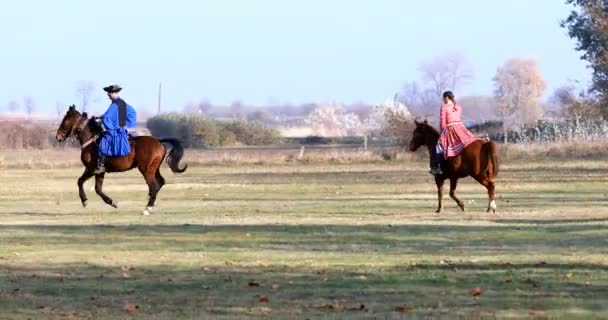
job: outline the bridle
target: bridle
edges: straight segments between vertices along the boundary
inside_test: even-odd
[[[64,138],[68,138],[70,136],[75,135],[75,131],[78,129],[81,131],[85,129],[87,125],[89,119],[85,116],[81,114],[79,114],[79,118],[76,123],[76,124],[72,126],[67,135],[62,129],[61,132],[64,136]],[[89,139],[83,142],[81,140],[81,149],[83,149],[87,147],[91,144],[93,143],[99,138],[99,134],[95,134]]]

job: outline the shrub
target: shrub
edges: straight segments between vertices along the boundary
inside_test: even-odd
[[[169,137],[175,137],[183,141],[185,147],[222,146],[228,146],[240,143],[246,145],[266,145],[275,144],[280,142],[280,135],[279,131],[273,128],[267,127],[257,122],[235,121],[227,121],[229,122],[211,120],[197,114],[185,114],[171,113],[153,117],[148,120],[147,125],[153,136],[164,138]]]

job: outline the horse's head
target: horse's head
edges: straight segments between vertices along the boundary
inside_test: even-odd
[[[410,151],[414,152],[418,150],[422,146],[427,146],[431,143],[430,139],[438,139],[438,134],[434,128],[429,125],[427,119],[423,122],[415,121],[415,128],[413,132],[412,138],[409,144]]]
[[[75,105],[71,105],[65,115],[57,131],[56,136],[57,141],[61,142],[67,139],[72,135],[78,136],[83,129],[86,124],[87,116],[86,112],[81,114],[78,110],[77,112]]]

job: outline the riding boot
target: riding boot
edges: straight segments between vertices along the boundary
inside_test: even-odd
[[[436,176],[442,175],[443,173],[441,168],[442,154],[436,151],[431,154],[430,161],[430,174]]]
[[[99,155],[98,160],[97,166],[94,172],[95,175],[100,174],[105,172],[105,166],[106,156],[102,154],[103,155]]]

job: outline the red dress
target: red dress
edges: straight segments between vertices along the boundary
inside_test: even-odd
[[[444,104],[441,109],[441,118],[440,125],[441,133],[438,146],[438,152],[443,152],[445,159],[459,155],[468,145],[479,139],[465,127],[461,120],[462,110],[462,106],[455,104]]]

